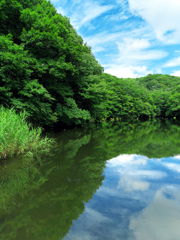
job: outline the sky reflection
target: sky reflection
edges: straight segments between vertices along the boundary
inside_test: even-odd
[[[124,191],[128,192],[135,191],[144,191],[149,189],[150,183],[139,180],[135,180],[129,176],[127,175],[122,175],[117,188],[119,189],[120,188],[124,188]]]
[[[116,167],[120,165],[135,165],[133,164],[139,165],[143,165],[147,164],[147,159],[149,158],[142,156],[141,156],[134,154],[128,155],[130,154],[124,154],[117,156],[117,157],[110,160],[108,160],[108,167]]]
[[[86,207],[84,212],[74,223],[64,240],[79,239],[91,240],[113,239],[132,240],[179,240],[180,232],[180,185],[180,180],[177,174],[180,172],[180,165],[178,160],[180,160],[180,155],[172,157],[159,159],[149,159],[144,156],[133,154],[132,155],[124,154],[107,161],[105,172],[105,179],[101,188],[96,192],[91,200],[85,204]]]
[[[180,173],[180,164],[172,163],[163,163],[163,165],[173,171]]]
[[[168,240],[172,239],[174,240],[178,240],[180,235],[180,217],[179,219],[180,213],[180,191],[179,187],[173,187],[169,186],[167,187],[163,187],[157,191],[154,198],[152,203],[138,214],[131,217],[130,222],[129,229],[133,231],[136,240],[145,240],[143,239],[150,240]]]

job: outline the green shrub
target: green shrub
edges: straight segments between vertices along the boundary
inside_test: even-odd
[[[18,155],[22,153],[26,153],[30,152],[33,153],[37,152],[41,150],[48,151],[54,140],[50,139],[46,138],[48,137],[43,138],[41,137],[42,131],[43,130],[39,127],[35,129],[31,125],[27,123],[26,118],[26,113],[21,111],[18,115],[15,110],[16,109],[7,109],[2,106],[0,108],[0,158],[4,158],[15,155]]]

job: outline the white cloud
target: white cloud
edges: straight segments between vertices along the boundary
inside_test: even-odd
[[[180,66],[180,57],[176,58],[174,58],[169,61],[166,63],[165,63],[163,67],[169,67]]]
[[[140,214],[131,217],[130,222],[129,229],[133,231],[136,240],[145,240],[143,239],[150,240],[178,240],[180,235],[180,217],[179,219],[180,213],[179,201],[180,199],[180,193],[178,189],[168,188],[166,189],[161,189],[157,191],[154,200],[152,204],[151,204],[140,212]],[[170,195],[173,199],[167,199],[166,194]]]
[[[122,14],[113,15],[110,17],[108,17],[109,22],[110,21],[115,21],[126,20],[130,17],[126,15],[125,15],[121,13]]]
[[[105,51],[105,48],[101,47],[102,46],[98,46],[92,49],[94,50],[92,51],[93,53]]]
[[[166,43],[178,43],[180,39],[180,24],[179,26],[180,18],[180,1],[176,0],[143,0],[128,0],[129,2],[130,11],[134,14],[140,16],[151,25],[154,30],[155,33],[157,38],[158,39]]]
[[[119,184],[117,188],[125,188],[123,189],[127,192],[136,191],[144,191],[149,189],[150,184],[147,182],[138,180],[131,178],[127,175],[122,175],[120,179]]]
[[[180,160],[180,155],[176,155],[175,157],[174,155],[174,158]],[[180,71],[179,70],[179,72],[180,72]]]
[[[55,5],[59,3],[59,0],[51,0],[51,3]],[[67,2],[67,0],[61,0],[61,4],[65,5]]]
[[[107,67],[104,72],[116,76],[120,78],[136,78],[140,77],[145,76],[151,73],[152,75],[153,71],[151,70],[147,70],[147,67],[145,66],[129,66],[125,67],[122,65],[110,65],[110,67],[107,66]]]
[[[84,41],[88,43],[88,45],[92,46],[92,48],[100,45],[101,46],[105,43],[109,43],[115,41],[116,39],[121,37],[122,33],[110,33],[103,31],[105,32],[101,32],[93,36],[86,37],[85,36]]]
[[[122,66],[122,68],[117,65],[117,66],[113,68],[109,68],[105,69],[105,71],[103,72],[108,73],[114,76],[121,78],[134,78],[136,77],[132,70],[129,68],[128,67],[124,68]]]
[[[87,1],[85,2],[81,2],[76,10],[76,11],[71,17],[71,24],[77,29],[79,29],[83,25],[98,17],[102,14],[110,10],[114,7],[113,5],[109,5],[103,6],[99,5],[97,2]]]
[[[168,53],[163,51],[157,50],[148,50],[147,47],[148,49],[151,45],[150,42],[146,39],[123,38],[123,42],[116,42],[118,46],[119,51],[119,55],[118,62],[122,64],[129,64],[134,63],[135,60],[141,62],[145,60],[155,60],[163,58],[167,56],[168,54]]]
[[[147,72],[147,67],[145,66],[135,66],[130,68],[133,69],[131,70],[138,72],[136,73],[144,74],[145,73],[146,74],[150,72],[148,70]]]
[[[85,11],[85,15],[81,23],[81,24],[85,24],[84,23],[89,21],[95,18],[108,11],[112,9],[114,7],[110,5],[108,6],[100,6],[95,3],[91,4],[88,4],[86,7],[86,3],[85,5],[85,9],[87,7],[87,10]]]
[[[148,40],[144,39],[138,39],[128,38],[124,38],[124,43],[117,42],[118,48],[120,51],[120,53],[128,52],[128,53],[132,51],[137,51],[137,50],[146,48],[150,47],[150,44]]]
[[[126,37],[124,38],[123,38],[122,42],[116,41],[117,46],[119,51],[119,53],[116,57],[116,64],[111,64],[105,69],[105,73],[108,73],[121,78],[128,78],[128,77],[132,78],[136,78],[140,77],[145,76],[151,73],[157,72],[157,68],[149,70],[146,68],[148,67],[143,64],[145,60],[156,60],[161,59],[167,56],[168,54],[167,52],[158,50],[151,50],[147,49],[151,46],[150,42],[146,39],[142,38],[138,39],[136,38]],[[160,71],[162,70],[158,69],[158,73],[162,72]]]
[[[84,41],[88,43],[88,45],[92,46],[93,47],[98,46],[102,46],[103,44],[107,44],[109,51],[109,45],[111,48],[111,44],[113,44],[113,46],[116,46],[116,44],[127,40],[130,40],[126,43],[130,45],[134,38],[135,43],[133,43],[133,45],[137,44],[136,42],[142,43],[144,41],[148,42],[149,41],[142,38],[144,37],[140,38],[139,36],[151,37],[153,37],[148,35],[147,34],[147,29],[142,27],[140,28],[133,29],[134,25],[135,24],[127,21],[128,22],[120,26],[116,24],[113,27],[114,30],[116,27],[116,32],[107,31],[101,31],[98,33],[92,36],[84,37]],[[117,27],[119,27],[119,32],[117,28]],[[150,43],[147,44],[150,46]],[[124,48],[126,47],[125,45]],[[137,37],[138,35],[138,39]]]
[[[180,77],[180,70],[176,71],[175,71],[171,74],[169,75],[176,76]]]
[[[150,73],[153,73],[153,70],[148,70],[146,66],[144,65],[144,61],[158,60],[165,57],[169,54],[164,51],[148,49],[152,46],[148,39],[152,37],[145,33],[148,31],[144,28],[139,28],[141,29],[137,29],[129,31],[121,31],[113,33],[101,32],[95,35],[84,38],[85,42],[92,47],[92,52],[96,52],[96,49],[103,48],[104,51],[108,51],[110,54],[104,54],[104,63],[101,64],[106,67],[105,72],[116,76],[125,78],[128,77],[134,78],[144,76]],[[108,67],[106,63],[107,59],[111,59],[111,64],[109,61]],[[116,42],[118,50],[116,50],[116,45],[113,44],[113,42]],[[141,37],[137,38],[136,36],[142,36],[144,34],[145,38]],[[132,29],[131,24],[127,27]]]
[[[156,68],[158,69],[155,69],[155,73],[158,74],[162,74],[162,70],[160,68]]]
[[[150,51],[145,51],[137,52],[137,51],[133,53],[128,56],[128,59],[143,61],[148,60],[158,60],[163,58],[167,56],[168,54],[168,53],[163,51],[157,50],[148,50]],[[122,57],[121,58],[122,60]]]
[[[64,16],[65,14],[66,16],[66,12],[65,11],[62,7],[58,7],[57,9],[57,13],[59,13]]]

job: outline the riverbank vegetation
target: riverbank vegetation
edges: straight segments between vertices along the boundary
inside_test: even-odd
[[[0,105],[13,108],[19,112],[25,111],[28,118],[33,124],[37,124],[44,127],[56,127],[63,128],[78,125],[82,125],[88,122],[100,122],[109,119],[126,119],[130,120],[136,118],[169,117],[175,118],[180,116],[180,78],[172,76],[157,74],[135,79],[126,79],[118,78],[109,74],[103,73],[103,68],[94,57],[90,46],[88,46],[78,34],[71,24],[69,18],[58,13],[56,9],[49,1],[43,0],[24,1],[20,0],[2,0],[0,6],[1,15],[0,16]]]
[[[27,123],[26,119],[26,115],[25,112],[20,112],[20,114],[17,114],[14,109],[7,109],[1,106],[0,111],[0,158],[2,158],[11,157],[15,155],[19,155],[22,153],[30,154],[34,154],[40,151],[42,152],[43,151],[48,152],[48,151],[53,143],[53,139],[48,139],[47,137],[43,138],[41,137],[42,133],[42,129],[39,127],[35,129],[31,125]]]

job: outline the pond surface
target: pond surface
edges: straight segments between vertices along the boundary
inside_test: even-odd
[[[68,130],[53,135],[58,144],[52,155],[45,158],[20,158],[2,162],[0,169],[0,240],[103,240],[180,240],[180,234],[180,123],[167,121],[162,122],[158,121],[139,122],[131,124],[121,122],[110,124],[105,123],[101,126],[93,126],[89,128]]]

